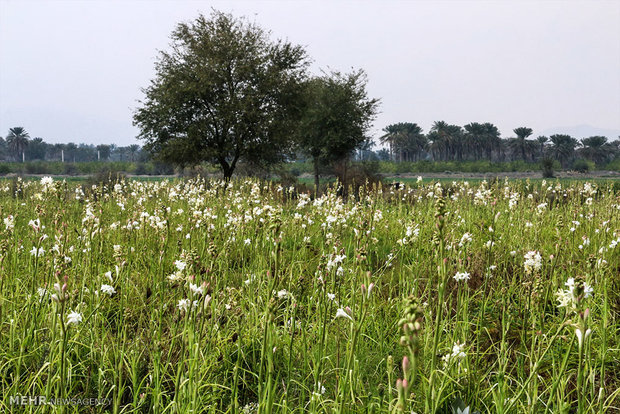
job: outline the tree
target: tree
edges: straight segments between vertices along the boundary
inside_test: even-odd
[[[99,152],[98,157],[99,159],[104,161],[108,159],[110,156],[112,148],[111,145],[110,145],[101,144],[96,146],[97,151]]]
[[[130,156],[131,161],[134,162],[136,158],[136,157],[139,153],[141,148],[140,146],[136,144],[133,144],[128,147],[128,151]]]
[[[303,103],[304,105],[303,114],[297,128],[297,141],[300,150],[313,159],[315,187],[318,193],[320,181],[320,167],[336,161],[345,161],[352,152],[367,140],[366,134],[376,114],[379,101],[368,97],[366,90],[367,79],[364,71],[360,70],[347,74],[336,72],[311,79],[305,83]]]
[[[447,160],[462,159],[463,153],[463,131],[461,127],[457,125],[451,125],[443,121],[436,121],[431,128],[427,137],[428,141],[428,148],[435,160]]]
[[[544,158],[545,150],[545,146],[548,140],[549,139],[545,136],[538,136],[536,140],[540,146],[540,158],[541,160]]]
[[[518,136],[512,141],[512,147],[518,152],[520,152],[522,160],[526,162],[526,154],[528,146],[526,140],[526,138],[530,136],[533,132],[531,128],[524,127],[514,128],[513,132]]]
[[[15,159],[19,159],[19,156],[22,155],[22,160],[24,157],[24,153],[25,149],[28,145],[29,134],[25,130],[23,127],[15,127],[10,129],[6,139],[9,150],[14,153]]]
[[[606,160],[609,153],[606,147],[607,142],[607,138],[603,136],[590,136],[592,137],[585,138],[580,141],[583,146],[584,147],[580,150],[584,157],[598,164],[602,163]]]
[[[403,122],[389,125],[383,129],[384,134],[380,139],[383,144],[387,143],[395,159],[399,161],[412,161],[418,159],[425,147],[427,142],[426,137],[422,132],[422,128],[415,123]]]
[[[473,156],[474,160],[482,159],[483,152],[486,153],[486,157],[490,162],[494,150],[498,152],[501,148],[501,142],[499,130],[494,124],[488,122],[482,123],[473,122],[464,126],[465,131],[463,136],[464,140],[464,147],[463,149],[465,156]]]
[[[42,138],[36,137],[29,142],[27,150],[27,158],[31,160],[44,160],[46,156],[47,150],[49,145],[44,142]]]
[[[568,166],[569,161],[573,158],[575,147],[579,141],[569,135],[560,134],[550,135],[550,140],[552,144],[551,151],[554,156],[562,165],[564,167]]]
[[[283,41],[270,42],[267,32],[243,19],[235,19],[231,15],[214,11],[209,19],[201,15],[193,22],[179,24],[172,34],[171,51],[161,53],[156,67],[156,77],[144,91],[145,98],[134,114],[134,124],[140,128],[139,138],[146,141],[145,148],[154,154],[158,159],[182,166],[207,161],[219,164],[227,181],[231,177],[239,160],[263,164],[281,161],[292,143],[290,138],[299,109],[298,104],[307,63],[306,53],[303,48]]]

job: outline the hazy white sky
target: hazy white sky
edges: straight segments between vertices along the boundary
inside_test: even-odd
[[[0,0],[0,135],[5,136],[11,127],[23,125],[33,138],[39,136],[49,142],[134,143],[137,131],[132,125],[132,112],[153,75],[157,50],[167,49],[170,33],[178,22],[192,20],[200,13],[209,14],[212,8],[248,17],[272,33],[273,38],[286,38],[305,47],[313,60],[312,71],[327,67],[343,71],[361,67],[368,72],[370,96],[381,98],[381,113],[375,122],[375,135],[386,125],[397,122],[417,122],[427,131],[436,120],[462,125],[474,121],[495,123],[506,138],[516,126],[530,126],[535,134],[548,133],[554,128],[587,124],[620,134],[620,0],[590,1],[316,1],[127,1],[56,1]]]

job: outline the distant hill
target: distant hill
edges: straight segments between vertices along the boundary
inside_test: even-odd
[[[589,125],[576,125],[578,126],[558,127],[550,128],[543,131],[539,135],[549,136],[555,134],[568,134],[575,138],[585,138],[598,135],[607,137],[611,142],[620,136],[620,129],[608,129],[600,128]]]

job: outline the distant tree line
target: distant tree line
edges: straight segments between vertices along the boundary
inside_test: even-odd
[[[418,124],[405,122],[389,125],[383,129],[384,134],[379,140],[389,148],[384,152],[376,155],[380,158],[387,158],[395,162],[428,160],[441,161],[473,161],[484,160],[501,162],[510,161],[538,162],[544,159],[552,159],[558,161],[563,168],[569,168],[576,159],[588,160],[598,165],[605,165],[620,156],[620,138],[610,142],[605,136],[593,136],[579,140],[564,134],[556,134],[548,136],[539,136],[535,139],[528,139],[532,134],[532,128],[522,127],[513,129],[514,137],[501,138],[499,129],[491,123],[482,123],[472,122],[463,127],[449,124],[443,121],[436,121],[426,135]],[[361,157],[372,155],[360,153]]]
[[[39,137],[31,138],[24,127],[13,127],[9,131],[5,139],[0,136],[0,161],[10,162],[33,161],[55,161],[76,162],[107,161],[124,161],[139,162],[148,161],[150,157],[148,153],[142,150],[141,146],[136,144],[126,146],[108,145],[104,144],[96,145],[80,143],[62,143],[54,144],[48,143]]]

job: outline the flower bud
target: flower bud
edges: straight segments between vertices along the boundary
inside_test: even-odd
[[[404,356],[402,362],[402,367],[403,373],[405,376],[406,377],[408,373],[411,366],[410,362],[407,356]]]
[[[403,389],[403,381],[401,379],[397,379],[396,383],[396,387],[399,392],[401,392]]]

